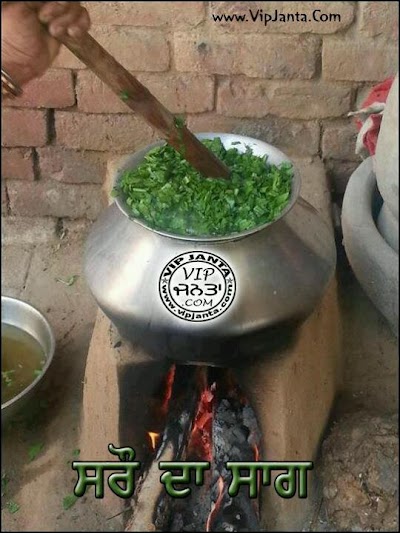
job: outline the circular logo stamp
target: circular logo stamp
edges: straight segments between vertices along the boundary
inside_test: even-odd
[[[218,256],[208,252],[194,251],[184,253],[174,258],[166,265],[161,274],[159,284],[159,290],[161,299],[166,308],[174,315],[184,320],[195,322],[201,322],[211,320],[224,313],[232,303],[236,292],[236,282],[234,274],[230,266]]]

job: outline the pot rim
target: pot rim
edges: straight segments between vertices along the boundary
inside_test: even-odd
[[[272,156],[280,160],[280,163],[287,162],[291,164],[293,169],[293,175],[292,186],[289,201],[278,217],[274,220],[241,232],[227,235],[215,236],[193,236],[176,234],[153,228],[141,220],[133,216],[123,197],[116,197],[115,202],[122,213],[130,220],[138,224],[151,232],[156,233],[162,236],[179,240],[192,242],[205,243],[222,242],[238,240],[258,232],[276,223],[288,214],[294,206],[300,195],[301,183],[301,178],[299,172],[290,158],[281,151],[270,144],[254,138],[237,134],[225,133],[206,132],[204,133],[194,133],[198,139],[206,139],[220,137],[223,142],[231,143],[240,141],[245,146],[251,145],[261,147],[264,155]],[[139,164],[144,156],[152,149],[156,147],[165,145],[166,141],[161,140],[146,146],[141,150],[132,155],[136,155],[140,158]],[[114,187],[119,181],[123,173],[128,167],[135,168],[136,165],[130,166],[126,164],[117,171],[114,181]]]

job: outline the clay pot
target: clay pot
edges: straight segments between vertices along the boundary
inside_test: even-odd
[[[342,226],[346,253],[355,275],[367,294],[378,309],[387,320],[396,336],[398,336],[399,292],[399,259],[398,254],[379,231],[374,219],[372,206],[380,200],[375,173],[373,169],[372,158],[370,157],[361,163],[351,176],[344,197],[342,213]]]
[[[378,138],[376,152],[374,160],[374,167],[376,175],[378,188],[385,204],[397,222],[399,217],[399,174],[398,170],[399,152],[398,148],[399,140],[398,119],[399,121],[398,106],[398,74],[395,78],[388,96]]]

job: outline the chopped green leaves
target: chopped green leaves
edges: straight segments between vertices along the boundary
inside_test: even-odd
[[[1,496],[3,497],[5,494],[7,486],[9,482],[9,479],[7,473],[2,473],[1,478]]]
[[[267,158],[255,156],[249,146],[243,154],[233,147],[226,149],[219,138],[202,142],[231,169],[231,175],[229,180],[204,178],[175,150],[169,145],[155,148],[148,152],[143,162],[135,169],[124,173],[113,195],[123,195],[133,216],[147,223],[150,227],[180,235],[213,236],[235,234],[272,221],[277,218],[289,200],[290,196],[293,173],[291,165],[286,163],[278,167],[268,163]]]
[[[6,506],[10,513],[13,514],[19,511],[20,507],[17,503],[13,501],[10,501],[6,503]]]
[[[179,147],[179,152],[184,158],[185,152],[185,147],[183,143],[183,138],[182,129],[183,129],[185,125],[185,121],[183,117],[177,116],[178,117],[174,117],[174,120],[175,126],[178,131],[178,137],[180,146]]]
[[[33,445],[32,445],[29,450],[28,453],[30,462],[31,461],[32,461],[40,454],[44,447],[44,444],[42,443],[37,443]]]
[[[62,278],[56,278],[56,281],[59,282],[68,286],[72,286],[75,283],[79,276],[77,275],[72,275],[66,280],[60,279]]]
[[[130,97],[128,91],[122,91],[120,94],[120,99],[124,101],[127,101]]]
[[[3,371],[1,372],[2,376],[2,380],[4,380],[4,384],[9,387],[10,386],[11,386],[14,380],[13,374],[15,373],[15,370],[10,370],[6,371]]]
[[[78,498],[75,494],[69,494],[63,498],[63,509],[66,510],[67,510],[74,506]]]
[[[185,122],[184,118],[180,116],[175,116],[174,119],[175,127],[179,130],[180,130],[184,127],[185,123]]]

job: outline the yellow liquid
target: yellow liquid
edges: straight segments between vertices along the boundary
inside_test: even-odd
[[[45,361],[44,353],[39,343],[30,335],[24,331],[16,327],[2,323],[1,358],[2,386],[1,397],[2,404],[8,401],[17,395],[30,385],[37,377],[40,373]]]

